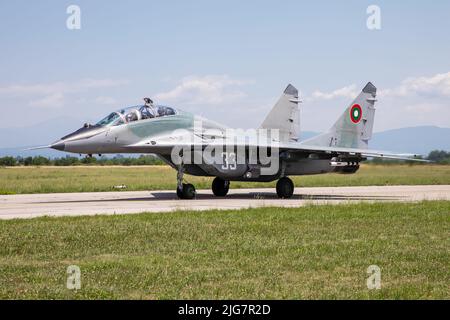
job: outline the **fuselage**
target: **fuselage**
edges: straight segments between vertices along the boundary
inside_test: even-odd
[[[215,176],[228,180],[251,181],[272,181],[277,179],[282,175],[301,175],[326,173],[341,170],[330,163],[331,155],[319,158],[309,154],[297,153],[295,155],[277,150],[277,156],[271,159],[271,164],[264,163],[257,155],[255,161],[251,162],[248,148],[243,151],[243,160],[236,162],[237,147],[229,147],[229,141],[246,140],[246,132],[230,133],[229,128],[214,121],[199,117],[187,112],[170,108],[170,113],[145,118],[139,111],[144,106],[135,106],[112,114],[95,125],[87,125],[53,143],[52,148],[62,151],[80,154],[148,153],[157,155],[174,168],[178,167],[173,158],[173,146],[181,143],[180,141],[191,141],[195,140],[204,146],[210,144],[218,144],[222,141],[224,148],[209,154],[205,152],[204,148],[192,148],[191,161],[184,164],[184,171],[189,174],[201,176]],[[275,168],[272,172],[264,174],[262,170],[268,170],[269,166]],[[213,157],[219,157],[223,161],[215,162]],[[234,163],[227,159],[230,155],[234,157]],[[261,151],[257,147],[255,152]],[[194,159],[201,159],[195,163]]]

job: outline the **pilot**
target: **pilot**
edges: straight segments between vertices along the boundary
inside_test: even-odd
[[[146,106],[153,107],[153,100],[149,99],[151,98],[146,97],[142,99],[144,100]]]
[[[142,100],[144,100],[145,104],[140,110],[142,115],[144,119],[147,118],[153,118],[158,116],[158,112],[155,109],[153,102],[150,98],[146,97]]]
[[[131,112],[127,114],[126,117],[126,121],[129,122],[137,121],[138,119],[138,117],[136,113],[135,112]]]

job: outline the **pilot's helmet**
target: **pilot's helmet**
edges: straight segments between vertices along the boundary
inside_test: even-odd
[[[145,97],[144,100],[145,104],[148,104],[152,105],[153,103],[152,99],[151,99],[147,97]]]
[[[126,115],[126,118],[127,122],[135,121],[137,120],[137,116],[134,112],[130,112],[130,113]]]

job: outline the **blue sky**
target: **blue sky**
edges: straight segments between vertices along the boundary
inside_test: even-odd
[[[1,1],[0,6],[0,113],[15,115],[16,121],[0,122],[0,128],[28,126],[42,122],[74,120],[82,122],[98,120],[110,110],[140,103],[143,96],[155,97],[158,102],[174,105],[229,125],[246,128],[258,126],[287,84],[292,83],[300,90],[303,100],[301,125],[303,130],[323,131],[328,128],[367,81],[372,81],[380,91],[374,131],[417,125],[434,125],[450,127],[450,1],[211,1],[56,1]],[[81,30],[66,29],[66,7],[76,3],[81,9]],[[366,8],[373,3],[381,8],[381,30],[368,30]]]

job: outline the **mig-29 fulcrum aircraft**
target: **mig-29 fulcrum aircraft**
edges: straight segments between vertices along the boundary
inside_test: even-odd
[[[145,104],[122,109],[112,113],[94,125],[85,124],[82,128],[65,136],[47,147],[62,151],[89,155],[113,153],[149,153],[157,155],[177,171],[177,196],[182,199],[191,199],[195,197],[196,192],[193,184],[183,183],[183,174],[215,177],[212,183],[212,190],[215,196],[225,196],[229,189],[230,181],[257,181],[268,182],[277,180],[276,191],[279,198],[290,198],[294,191],[294,184],[288,176],[317,174],[335,172],[350,174],[359,170],[359,163],[368,157],[410,160],[417,156],[412,154],[394,154],[368,149],[368,142],[371,138],[375,115],[376,87],[369,82],[331,128],[327,132],[301,142],[298,141],[299,129],[298,91],[292,84],[287,87],[256,133],[248,131],[235,131],[217,123],[168,106],[156,105],[148,98],[144,98]]]

